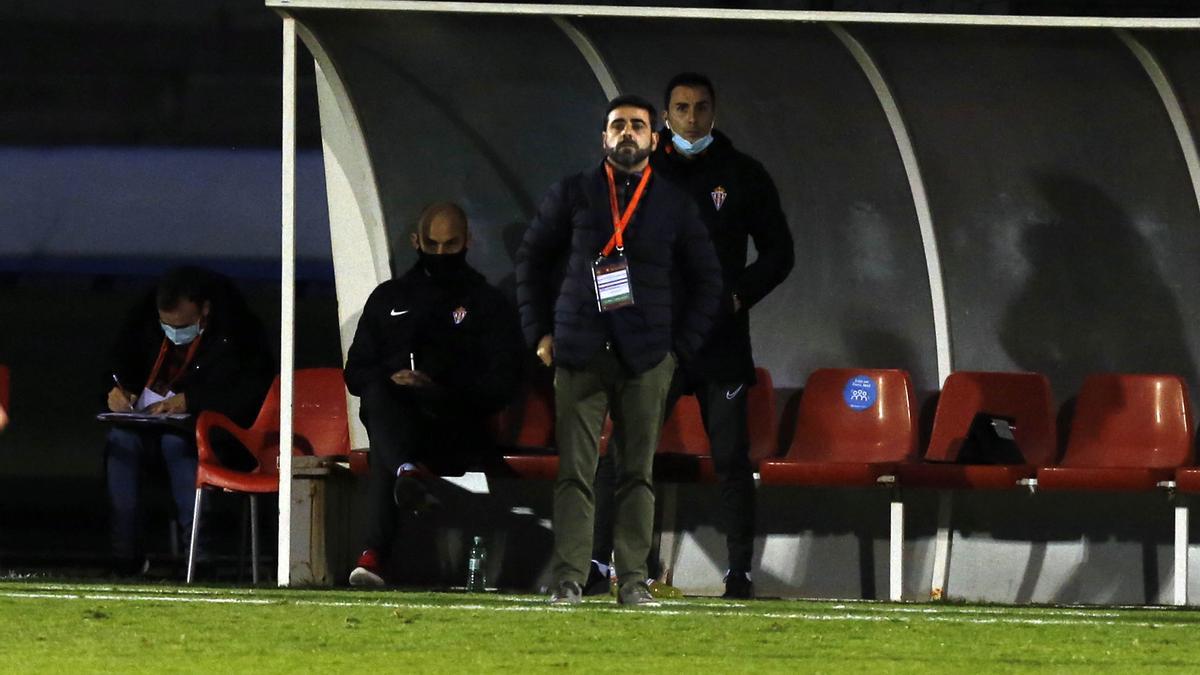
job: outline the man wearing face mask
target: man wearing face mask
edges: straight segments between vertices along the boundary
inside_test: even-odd
[[[709,439],[721,493],[720,512],[727,539],[729,566],[725,578],[726,598],[752,598],[751,568],[755,517],[755,495],[746,419],[746,389],[756,382],[749,330],[749,310],[787,277],[794,264],[793,242],[773,180],[759,162],[736,149],[726,135],[714,128],[716,116],[715,89],[707,76],[684,72],[673,77],[666,86],[663,139],[650,161],[653,168],[688,190],[697,206],[713,241],[722,268],[722,302],[712,332],[700,353],[676,375],[668,402],[668,411],[682,393],[696,393]],[[614,480],[609,459],[601,459],[597,477],[598,516],[589,589],[594,592],[608,589],[604,567],[611,549],[611,497]],[[748,240],[753,240],[758,257],[747,266]],[[623,440],[614,434],[613,445],[620,446]]]
[[[273,368],[260,323],[228,278],[198,267],[180,267],[167,272],[154,291],[134,308],[115,344],[113,363],[105,378],[109,386],[106,407],[115,413],[136,410],[152,413],[188,413],[193,417],[206,410],[221,412],[245,427],[253,422],[272,379]],[[108,434],[105,453],[111,517],[111,540],[116,572],[124,575],[145,571],[146,565],[140,534],[140,496],[144,470],[150,463],[165,463],[182,541],[188,541],[192,523],[197,457],[193,432],[164,425],[160,427],[113,427]],[[231,455],[231,462],[249,458]]]
[[[647,585],[645,560],[651,544],[654,508],[652,464],[663,419],[664,403],[677,360],[686,362],[700,349],[717,309],[721,274],[711,242],[688,194],[654,174],[647,161],[658,140],[652,103],[628,94],[609,101],[602,133],[603,161],[554,185],[543,200],[517,254],[518,296],[526,337],[545,365],[555,367],[556,444],[559,452],[559,469],[554,491],[553,604],[579,604],[592,545],[594,478],[597,464],[598,439],[607,410],[626,443],[616,458],[614,545],[619,584],[618,603],[649,607],[655,603]],[[687,287],[686,296],[673,295],[671,281],[678,276]],[[566,267],[560,284],[557,271]]]
[[[426,207],[409,239],[419,258],[408,272],[377,287],[366,301],[345,366],[345,380],[350,393],[361,398],[360,414],[370,440],[366,546],[348,580],[354,586],[383,586],[396,528],[398,511],[420,511],[430,503],[422,478],[422,468],[444,473],[459,473],[480,462],[492,448],[483,423],[511,400],[519,387],[522,344],[516,313],[504,296],[465,261],[471,237],[465,212],[456,204],[441,202]]]

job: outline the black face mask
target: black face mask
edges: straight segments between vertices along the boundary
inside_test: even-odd
[[[462,276],[463,272],[467,269],[466,258],[467,249],[465,247],[458,252],[451,254],[429,254],[418,248],[419,260],[427,275],[432,279],[439,282],[455,280]]]

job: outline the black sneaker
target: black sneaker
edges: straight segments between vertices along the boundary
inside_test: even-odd
[[[608,575],[601,571],[599,564],[594,559],[591,563],[587,580],[583,586],[583,595],[588,596],[610,594],[612,583]]]
[[[393,496],[394,502],[399,509],[419,515],[432,511],[440,506],[440,501],[429,493],[424,481],[414,472],[405,472],[396,477],[393,487]]]
[[[662,604],[655,599],[645,581],[631,581],[621,585],[617,598],[618,604],[634,607],[657,607]]]
[[[753,584],[748,574],[743,572],[728,572],[725,577],[725,585],[726,589],[722,597],[725,599],[754,599]]]
[[[550,604],[557,605],[573,605],[582,603],[582,590],[579,584],[573,581],[560,581],[549,599]]]

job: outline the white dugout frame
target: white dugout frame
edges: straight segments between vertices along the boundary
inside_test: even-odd
[[[292,436],[295,292],[295,193],[296,37],[298,31],[316,62],[318,87],[328,88],[339,109],[321,111],[341,126],[332,141],[349,147],[330,147],[330,137],[325,138],[326,179],[329,195],[331,236],[344,351],[349,342],[347,317],[361,306],[372,289],[389,277],[388,250],[378,186],[358,121],[341,80],[316,37],[299,26],[288,10],[302,9],[528,16],[551,18],[574,44],[595,75],[607,98],[620,90],[611,71],[586,34],[570,22],[571,17],[615,17],[752,22],[800,22],[824,24],[853,57],[874,91],[894,138],[907,177],[921,237],[930,292],[938,378],[943,382],[953,369],[942,267],[924,180],[908,129],[890,86],[871,55],[845,26],[859,24],[1098,29],[1112,30],[1129,49],[1152,82],[1171,121],[1200,209],[1200,155],[1177,93],[1155,56],[1130,30],[1199,30],[1200,19],[1017,16],[762,10],[447,2],[417,2],[409,0],[266,0],[283,18],[281,292],[281,439]],[[290,453],[281,453],[277,584],[288,587],[292,581],[292,463]],[[1176,509],[1176,603],[1186,603],[1186,507]],[[949,548],[949,504],[940,509],[933,589],[938,593],[944,584]],[[903,503],[894,501],[892,511],[892,558],[890,598],[900,599],[899,548],[903,539]],[[351,440],[354,447],[365,447],[365,433],[351,407]],[[1183,525],[1183,550],[1180,558],[1180,521]]]

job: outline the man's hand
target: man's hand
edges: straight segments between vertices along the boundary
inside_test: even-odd
[[[741,310],[742,304],[740,299],[736,293],[731,294],[732,302],[733,309],[735,314]]]
[[[133,411],[137,397],[129,393],[118,387],[114,386],[108,394],[107,403],[111,412],[128,412]]]
[[[151,414],[161,414],[186,413],[186,403],[185,394],[178,394],[163,400],[148,407],[145,411]]]
[[[434,384],[430,377],[422,372],[415,370],[402,370],[390,375],[392,382],[399,386],[426,387]]]
[[[536,350],[536,354],[545,366],[549,367],[553,365],[554,357],[554,340],[552,335],[547,334],[539,340]]]
[[[8,422],[8,417],[4,408],[0,405],[0,432],[7,426]]]

